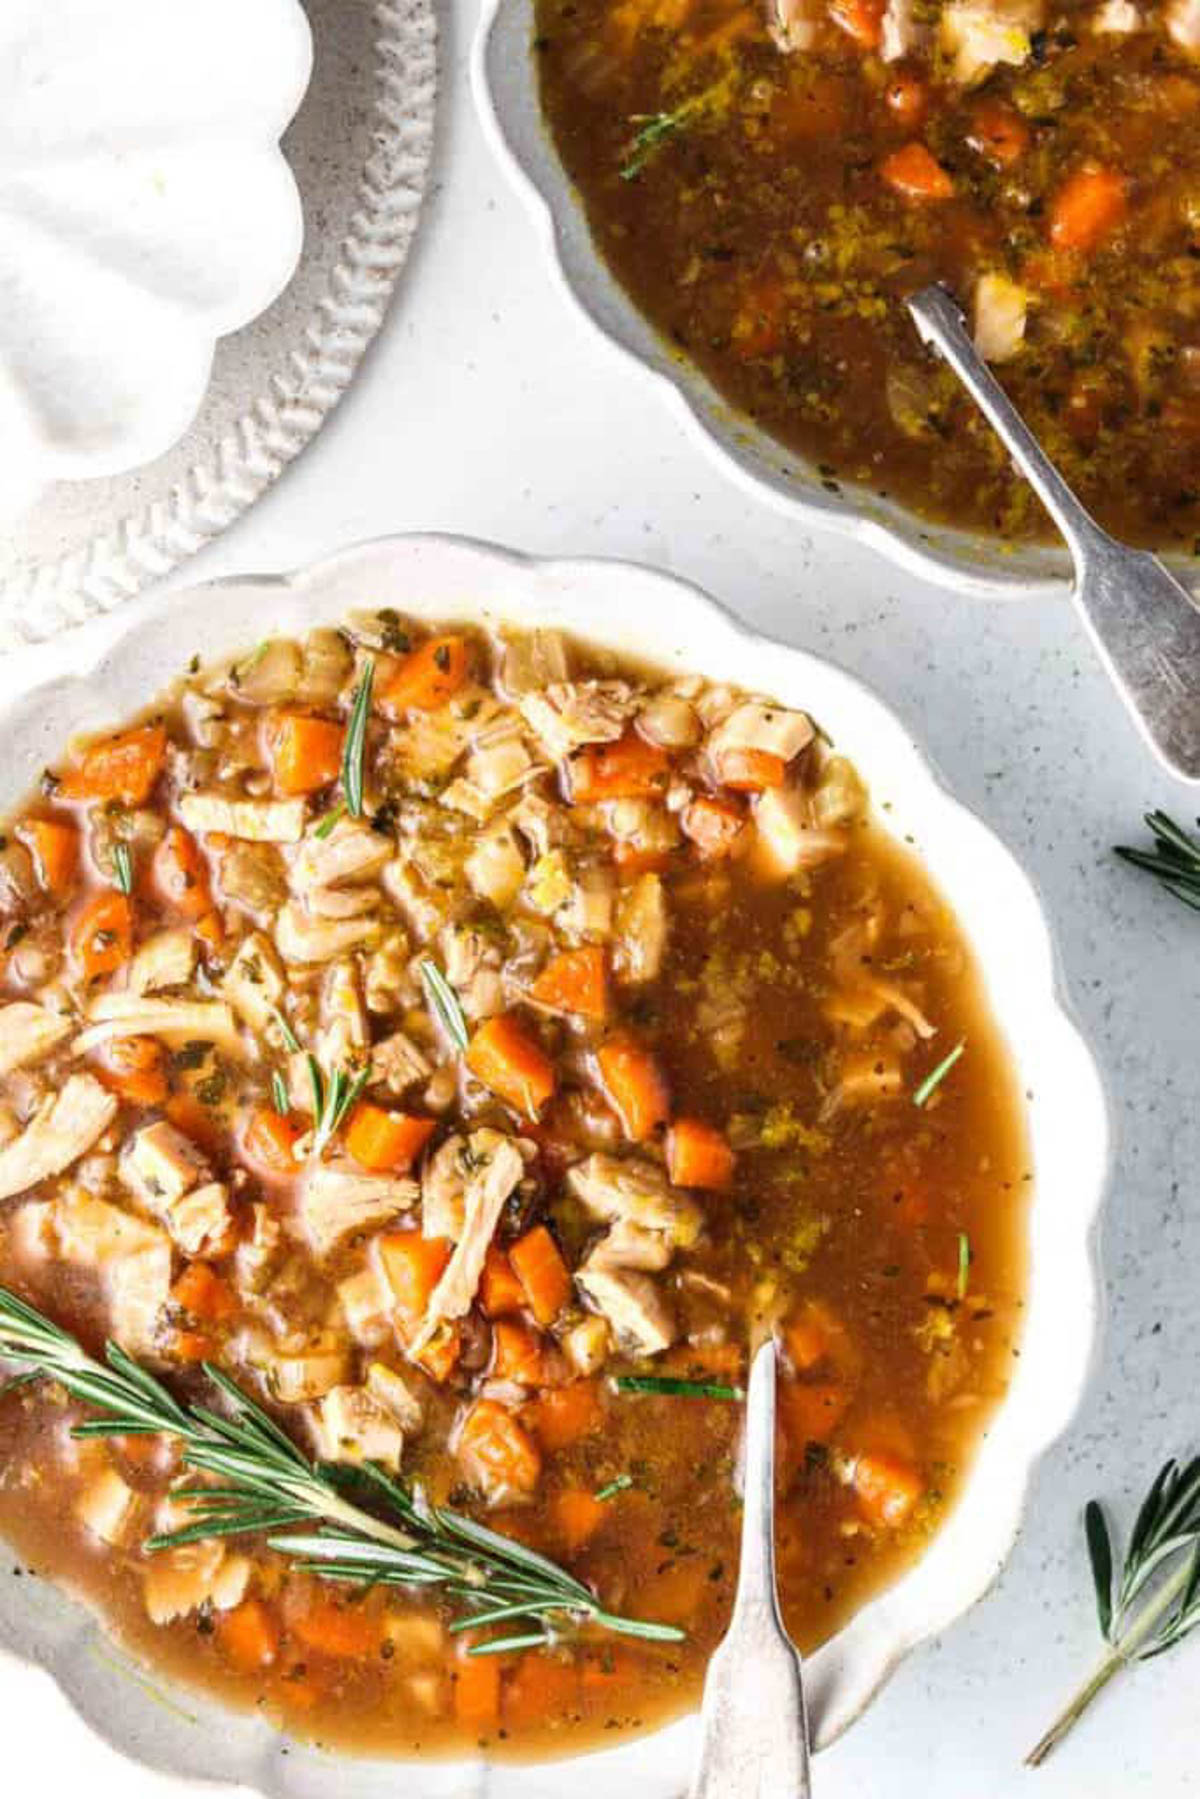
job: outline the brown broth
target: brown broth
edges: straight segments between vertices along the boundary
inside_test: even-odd
[[[738,1157],[731,1187],[701,1194],[705,1234],[656,1277],[677,1313],[677,1341],[653,1360],[611,1350],[590,1388],[591,1427],[556,1449],[536,1389],[517,1411],[541,1447],[542,1471],[532,1503],[485,1508],[446,1441],[487,1371],[461,1364],[438,1384],[405,1359],[403,1334],[347,1352],[349,1370],[381,1358],[418,1391],[425,1422],[405,1447],[403,1475],[534,1543],[594,1586],[607,1608],[687,1627],[683,1644],[659,1646],[593,1633],[552,1650],[497,1658],[498,1711],[480,1720],[462,1701],[469,1673],[444,1631],[454,1609],[404,1592],[322,1590],[252,1542],[250,1586],[234,1613],[209,1600],[166,1625],[148,1621],[141,1536],[178,1469],[167,1447],[72,1445],[67,1428],[76,1411],[39,1387],[0,1399],[0,1528],[34,1571],[79,1590],[147,1667],[215,1692],[317,1742],[357,1752],[451,1754],[479,1742],[502,1757],[576,1753],[666,1721],[696,1704],[707,1657],[728,1621],[739,1519],[733,1479],[741,1407],[731,1401],[618,1392],[611,1377],[633,1370],[734,1383],[744,1377],[750,1333],[776,1326],[784,1343],[778,1559],[787,1623],[804,1650],[815,1648],[919,1554],[955,1499],[981,1432],[1007,1386],[1024,1293],[1028,1151],[1011,1067],[960,929],[914,857],[851,807],[839,855],[787,878],[766,878],[750,857],[706,864],[681,840],[660,872],[672,923],[668,950],[654,980],[614,988],[620,1025],[656,1057],[669,1082],[673,1119],[693,1114],[723,1128]],[[581,1029],[526,1012],[561,1070],[557,1095],[542,1109],[525,1218],[501,1220],[500,1241],[511,1244],[540,1214],[574,1269],[594,1250],[597,1227],[563,1185],[563,1170],[612,1132],[579,1051],[615,1024]],[[295,1215],[294,1183],[264,1183],[247,1166],[230,1129],[267,1092],[268,1068],[185,1053],[170,1058],[170,1095],[206,1109],[212,1169],[230,1182],[240,1239],[258,1202],[285,1221]],[[394,727],[377,714],[368,756],[368,797],[418,858],[438,844],[447,916],[462,908],[456,861],[474,839],[454,836],[440,795],[396,769]],[[153,1361],[185,1393],[203,1390],[184,1337],[203,1329],[208,1352],[269,1401],[239,1333],[262,1321],[265,1299],[242,1282],[235,1250],[206,1258],[235,1294],[231,1318],[202,1325],[172,1304],[159,1316]],[[93,1273],[60,1255],[31,1261],[15,1223],[24,1195],[0,1207],[0,1276],[94,1345],[111,1322]],[[333,1289],[371,1250],[354,1237],[324,1264],[294,1248],[289,1282],[269,1301],[312,1329],[328,1327]],[[263,738],[253,676],[217,683],[227,793],[247,792]],[[159,713],[176,745],[143,809],[176,818],[191,774],[209,791],[214,769],[191,741],[175,691]],[[133,1521],[110,1548],[78,1522],[80,1496],[103,1468],[115,1468],[134,1494]],[[828,1014],[866,977],[884,979],[937,1025],[926,1043],[891,1009],[864,1028]],[[225,850],[206,840],[206,860],[225,931],[204,957],[214,982],[252,919],[227,899]],[[229,1619],[257,1603],[276,1633],[270,1666],[236,1668]],[[864,1056],[875,1071],[896,1061],[902,1090],[864,1104],[843,1097]],[[846,777],[815,739],[792,778],[816,796]],[[899,1515],[884,1518],[864,1485],[868,1467],[913,1483]],[[658,684],[662,678],[571,645],[571,670]],[[149,893],[138,847],[137,941],[177,915]],[[470,1124],[520,1128],[497,1101],[471,1088],[459,1094]],[[912,1103],[918,1083],[960,1039],[968,1049],[922,1109]],[[50,954],[59,916],[38,900],[26,946]],[[30,802],[36,815],[77,816],[102,854],[96,816],[54,798]],[[610,842],[593,821],[569,821],[581,860]],[[346,717],[353,683],[348,659],[322,713]],[[9,922],[8,1000],[28,990]],[[303,1031],[311,977],[295,972],[288,1001]],[[276,1416],[306,1442],[308,1406],[275,1404]],[[98,880],[90,863],[62,904],[69,919]],[[117,1135],[160,1115],[159,1106],[123,1109]],[[479,675],[495,666],[496,645],[469,639]],[[339,1654],[313,1644],[315,1616],[339,1637]],[[677,778],[700,782],[695,752],[675,755]],[[71,1058],[59,1051],[37,1074],[60,1081]],[[497,1332],[474,1308],[467,1342]],[[554,1324],[559,1339],[579,1315],[577,1300]],[[72,1187],[67,1175],[34,1196],[49,1199]],[[10,1075],[5,1103],[28,1104]],[[112,1201],[117,1194],[103,1168],[92,1174]],[[658,1137],[636,1153],[660,1157]],[[396,1019],[376,1015],[376,1038]]]
[[[1003,274],[1024,288],[1029,306],[1024,341],[996,372],[1048,452],[1109,530],[1133,541],[1192,550],[1200,534],[1197,288],[1200,70],[1151,13],[1131,36],[1094,33],[1095,0],[1071,0],[1048,11],[1022,66],[1000,66],[967,87],[953,79],[935,31],[942,7],[918,2],[913,13],[928,40],[901,61],[884,62],[836,26],[837,3],[807,8],[819,21],[812,47],[781,54],[767,31],[768,0],[536,0],[536,52],[542,104],[555,147],[580,195],[598,252],[670,345],[701,368],[732,405],[813,466],[830,489],[848,482],[944,522],[1017,541],[1048,535],[1046,517],[950,371],[922,350],[902,302],[929,281],[946,281],[969,309],[981,274]],[[1088,250],[1058,249],[1050,237],[1061,193],[1077,171],[1100,166],[1125,182],[1124,216]],[[927,150],[954,188],[947,199],[916,201],[891,190],[880,171],[909,142]],[[893,108],[898,81],[919,97],[916,121]],[[682,121],[647,145],[645,124],[683,109]],[[1017,145],[1011,162],[997,164],[995,117]],[[878,20],[883,4],[856,0],[856,13]]]

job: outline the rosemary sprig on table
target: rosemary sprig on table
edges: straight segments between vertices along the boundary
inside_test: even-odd
[[[1200,912],[1200,841],[1160,809],[1144,814],[1146,824],[1154,837],[1155,847],[1153,851],[1115,845],[1115,854],[1131,865],[1154,875],[1168,892],[1192,909]]]
[[[461,1005],[453,989],[442,972],[430,958],[426,957],[418,964],[429,1007],[442,1026],[444,1031],[459,1053],[465,1053],[469,1046],[469,1031]]]
[[[1093,1499],[1085,1509],[1084,1525],[1101,1633],[1110,1651],[1027,1757],[1027,1766],[1040,1765],[1111,1679],[1132,1661],[1149,1659],[1171,1648],[1200,1624],[1200,1456],[1180,1468],[1172,1458],[1160,1470],[1137,1514],[1117,1580],[1111,1539],[1102,1507]]]
[[[354,1072],[338,1067],[326,1076],[313,1052],[304,1050],[285,1016],[277,1008],[273,1008],[273,1016],[289,1053],[303,1055],[312,1091],[314,1127],[309,1154],[318,1158],[332,1140],[366,1085],[370,1075],[369,1066]],[[278,1110],[278,1090],[272,1082]]]
[[[0,1356],[22,1364],[27,1373],[52,1379],[99,1415],[74,1427],[79,1438],[168,1434],[179,1440],[184,1466],[216,1483],[176,1488],[171,1497],[186,1506],[196,1521],[149,1539],[143,1547],[154,1553],[202,1540],[264,1532],[270,1547],[321,1578],[358,1585],[439,1588],[465,1608],[453,1629],[478,1629],[515,1619],[534,1621],[536,1629],[518,1639],[504,1637],[473,1645],[470,1654],[487,1654],[548,1641],[555,1633],[584,1625],[650,1641],[679,1641],[683,1633],[673,1627],[607,1613],[587,1587],[548,1558],[462,1514],[427,1503],[373,1463],[354,1468],[310,1462],[280,1427],[215,1365],[203,1363],[204,1372],[225,1403],[224,1412],[178,1401],[166,1387],[110,1341],[103,1364],[88,1355],[77,1340],[11,1292],[0,1286]]]

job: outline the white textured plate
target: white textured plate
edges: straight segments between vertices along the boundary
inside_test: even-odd
[[[955,1618],[986,1590],[1011,1545],[1033,1463],[1070,1418],[1085,1380],[1098,1315],[1089,1237],[1104,1186],[1108,1145],[1106,1109],[1094,1063],[1057,997],[1052,945],[1033,888],[1001,843],[944,789],[900,723],[870,691],[830,664],[752,633],[699,590],[646,568],[610,562],[534,562],[453,539],[412,537],[361,547],[295,576],[220,583],[146,602],[10,660],[8,691],[24,695],[0,706],[0,808],[11,806],[72,734],[116,722],[146,704],[195,652],[206,660],[276,632],[296,633],[365,605],[389,605],[421,617],[558,625],[617,649],[745,685],[814,711],[863,773],[885,829],[915,847],[959,917],[984,971],[992,1009],[1009,1046],[1026,1100],[1035,1179],[1030,1215],[1031,1276],[1022,1349],[1008,1394],[988,1430],[957,1506],[920,1561],[807,1663],[810,1707],[818,1742],[827,1743],[851,1723],[908,1650]],[[348,1777],[364,1799],[562,1799],[566,1766],[360,1760],[349,1776],[343,1759],[283,1740],[264,1723],[173,1689],[167,1708],[124,1672],[96,1625],[71,1601],[37,1581],[0,1582],[0,1642],[51,1670],[72,1702],[117,1747],[175,1773],[224,1777],[298,1799],[341,1799]],[[697,1741],[694,1718],[571,1763],[571,1782],[583,1777],[590,1799],[679,1799]]]
[[[999,539],[927,522],[898,504],[848,484],[829,492],[817,470],[730,407],[704,375],[661,336],[635,306],[596,250],[582,205],[559,160],[542,117],[533,44],[536,0],[486,0],[474,48],[473,77],[478,103],[500,157],[532,209],[544,243],[547,263],[594,326],[656,378],[655,384],[667,392],[703,447],[746,487],[804,523],[824,526],[866,543],[919,576],[979,597],[1011,597],[1061,591],[1070,566],[1065,551],[1055,545],[1005,546]]]
[[[289,184],[298,182],[308,228],[299,267],[283,294],[253,325],[221,338],[199,414],[175,447],[135,473],[85,481],[60,481],[13,523],[0,517],[0,647],[38,639],[122,602],[201,548],[251,506],[314,436],[350,384],[383,319],[416,230],[433,147],[436,68],[434,0],[304,0],[308,26],[296,0],[125,0],[113,7],[94,0],[0,0],[0,46],[7,38],[8,5],[41,18],[73,5],[94,22],[86,43],[118,20],[159,19],[156,46],[176,45],[180,57],[155,105],[149,139],[157,142],[157,119],[181,110],[192,85],[203,95],[208,76],[178,28],[179,19],[209,13],[221,26],[230,107],[245,93],[277,86],[263,75],[270,21],[292,20],[292,86],[299,47],[315,41],[312,85],[283,143],[291,176],[277,155],[271,162]],[[168,294],[213,299],[184,258],[158,271]],[[249,283],[258,258],[246,231],[230,232],[231,260]],[[188,383],[193,408],[208,372],[196,355],[180,355],[177,373]],[[98,334],[93,345],[104,380],[119,378],[110,343]],[[0,217],[9,122],[0,110]],[[5,311],[0,307],[0,414],[3,408]],[[226,332],[235,318],[212,303],[209,322]],[[139,66],[152,91],[158,83],[146,49]],[[0,60],[0,96],[7,95],[12,73]],[[117,129],[111,118],[97,124],[111,147]],[[85,377],[95,392],[97,369],[89,363]],[[271,297],[260,282],[257,304]],[[107,64],[96,66],[102,88]]]
[[[312,71],[312,39],[298,0],[125,0],[116,8],[85,0],[5,0],[0,15],[0,507],[12,497],[3,474],[20,470],[22,485],[121,474],[164,454],[189,426],[207,385],[217,338],[245,325],[273,302],[295,272],[304,233],[299,194],[278,144],[301,101]]]

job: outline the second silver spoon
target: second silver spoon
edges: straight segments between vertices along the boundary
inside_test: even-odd
[[[953,368],[1060,529],[1070,549],[1075,569],[1074,597],[1087,628],[1114,683],[1153,750],[1171,772],[1189,781],[1200,781],[1200,609],[1182,583],[1152,553],[1130,549],[1103,531],[1069,488],[974,348],[959,307],[945,289],[935,284],[907,301],[918,332]]]

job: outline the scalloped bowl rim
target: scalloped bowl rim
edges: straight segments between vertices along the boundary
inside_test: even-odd
[[[816,470],[727,403],[698,368],[672,348],[642,314],[607,267],[592,240],[582,205],[558,158],[542,118],[534,80],[532,0],[486,0],[471,48],[471,78],[487,138],[532,214],[549,261],[562,289],[601,335],[668,396],[674,412],[713,462],[749,492],[805,525],[814,525],[868,545],[905,571],[975,598],[1062,597],[1071,580],[1068,554],[1057,544],[1007,546],[998,538],[924,520],[909,508],[846,481],[835,494],[826,490]]]
[[[234,578],[152,598],[9,658],[10,697],[0,701],[0,730],[6,745],[0,804],[14,805],[72,734],[109,725],[142,708],[197,652],[205,662],[269,634],[336,620],[357,606],[391,604],[415,616],[562,626],[603,645],[770,692],[781,701],[810,707],[865,775],[879,822],[898,839],[912,841],[972,943],[1026,1099],[1035,1181],[1029,1216],[1030,1273],[1021,1349],[1011,1386],[987,1429],[958,1502],[920,1560],[805,1664],[818,1745],[830,1742],[857,1717],[907,1652],[965,1611],[991,1585],[1012,1545],[1034,1465],[1072,1417],[1087,1379],[1100,1314],[1093,1228],[1107,1183],[1109,1113],[1096,1065],[1060,996],[1052,939],[1032,884],[1000,840],[947,790],[896,715],[866,685],[827,661],[754,632],[699,588],[638,564],[598,560],[536,560],[456,537],[403,536],[357,546],[290,576]],[[70,1702],[111,1744],[142,1761],[182,1776],[240,1781],[273,1795],[333,1799],[350,1765],[362,1799],[385,1799],[403,1772],[416,1799],[549,1799],[561,1790],[555,1771],[585,1772],[597,1799],[679,1799],[697,1740],[694,1714],[610,1749],[543,1763],[341,1757],[284,1737],[265,1723],[126,1663],[90,1612],[47,1582],[9,1582],[0,1585],[0,1646],[49,1670]]]

